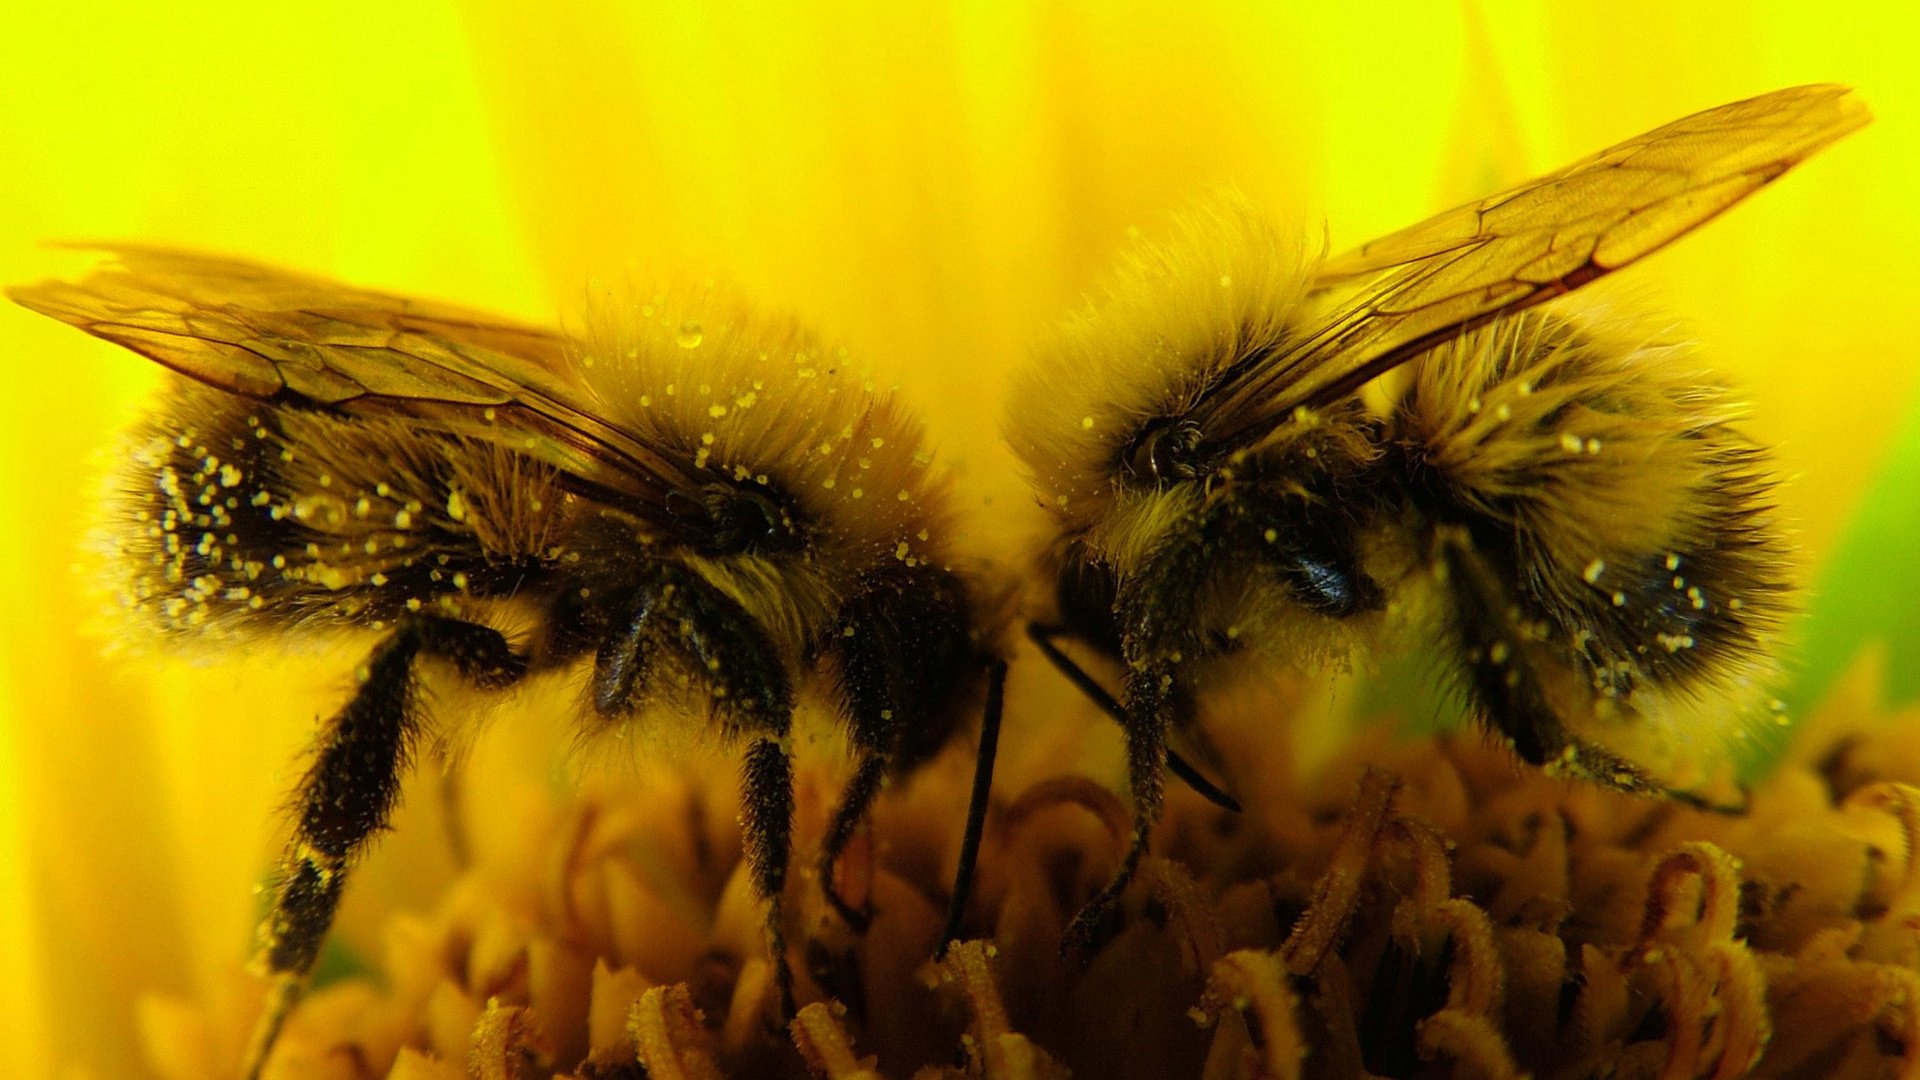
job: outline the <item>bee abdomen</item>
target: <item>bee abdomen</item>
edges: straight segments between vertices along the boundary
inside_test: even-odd
[[[1788,607],[1786,544],[1772,511],[1773,487],[1764,452],[1735,427],[1738,411],[1721,388],[1688,369],[1684,352],[1616,324],[1555,313],[1527,313],[1471,333],[1421,359],[1411,388],[1394,414],[1396,447],[1412,464],[1412,500],[1437,528],[1463,531],[1502,597],[1496,610],[1542,686],[1564,687],[1551,695],[1569,730],[1594,711],[1636,716],[1663,726],[1720,726],[1723,734],[1747,722],[1773,673],[1773,637]],[[1706,702],[1719,702],[1715,717],[1704,716]]]
[[[183,382],[172,389],[133,437],[108,538],[128,571],[127,604],[170,633],[242,628],[256,621],[290,624],[380,623],[412,610],[452,614],[462,600],[518,587],[558,554],[564,501],[546,468],[506,454],[486,444],[413,429],[397,421],[365,421],[326,412],[273,406]]]

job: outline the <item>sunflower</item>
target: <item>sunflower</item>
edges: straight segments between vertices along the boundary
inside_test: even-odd
[[[1378,14],[1214,8],[823,5],[774,13],[671,4],[533,13],[505,5],[346,5],[298,23],[222,5],[10,11],[0,32],[2,280],[16,283],[72,268],[34,240],[109,236],[232,252],[541,320],[576,307],[584,281],[628,270],[728,277],[769,305],[802,311],[884,364],[929,416],[981,553],[1007,547],[1029,495],[981,414],[1033,338],[1097,279],[1128,232],[1197,193],[1231,184],[1257,204],[1326,217],[1336,248],[1705,105],[1803,81],[1853,82],[1884,121],[1635,273],[1632,288],[1658,310],[1677,312],[1753,402],[1754,434],[1777,447],[1815,592],[1790,705],[1853,710],[1827,732],[1879,723],[1871,694],[1828,692],[1863,641],[1880,638],[1889,695],[1915,693],[1910,565],[1914,347],[1889,320],[1911,294],[1920,147],[1902,119],[1920,111],[1906,47],[1919,27],[1897,8],[1850,16],[1788,5],[1543,12],[1515,3]],[[27,1075],[191,1075],[253,1006],[244,976],[261,875],[280,843],[275,810],[316,717],[336,700],[352,651],[195,664],[105,654],[91,587],[71,573],[106,446],[154,383],[148,366],[15,309],[0,313],[14,373],[0,482],[10,643],[1,679],[0,1008],[15,1070]],[[1469,1060],[1539,1070],[1524,1039],[1468,1059],[1490,1031],[1554,1031],[1512,1008],[1545,969],[1522,962],[1497,886],[1533,848],[1474,840],[1534,818],[1619,822],[1668,811],[1550,787],[1497,766],[1470,737],[1423,756],[1382,738],[1381,709],[1349,726],[1353,697],[1281,684],[1263,691],[1301,715],[1265,766],[1298,797],[1222,839],[1202,806],[1173,821],[1114,957],[1177,957],[1180,978],[1037,1011],[1063,976],[1007,939],[934,971],[894,958],[937,1026],[917,1034],[1089,1070],[1114,1023],[1151,1014],[1157,1046],[1282,1070],[1290,1015],[1301,1046],[1337,1046],[1326,989],[1289,979],[1301,927],[1323,927],[1320,968],[1351,983],[1412,964],[1432,1022],[1398,1044],[1395,1061]],[[628,836],[587,859],[564,829],[712,797],[691,767],[678,788],[616,766],[604,782],[549,764],[566,728],[530,694],[478,736],[454,812],[471,857],[457,860],[427,778],[356,882],[337,926],[333,978],[304,1010],[317,1046],[351,1023],[398,1068],[445,1071],[475,1039],[561,1067],[657,1040],[737,1067],[749,1045],[791,1047],[792,1033],[727,1033],[716,989],[752,975],[614,950],[549,956],[551,1000],[494,992],[474,963],[420,1035],[405,992],[442,986],[422,959],[560,941],[524,898],[673,840]],[[1848,988],[1900,980],[1897,948],[1905,806],[1898,712],[1875,739],[1801,734],[1754,813],[1780,788],[1782,821],[1814,828],[1820,803],[1862,837],[1856,855],[1743,848],[1737,821],[1580,834],[1620,877],[1579,944],[1613,963],[1621,999],[1670,1003],[1698,989],[1701,969],[1625,960],[1683,939],[1769,1005],[1768,1028],[1703,1025],[1729,1075],[1754,1045],[1816,1064],[1856,1052],[1796,1024],[1793,1001],[1890,1002]],[[981,926],[1053,917],[1039,894],[1017,902],[1017,870],[1055,849],[1096,878],[1119,772],[1118,739],[1034,673],[1017,673]],[[960,761],[947,759],[882,801],[872,888],[933,896]],[[829,1069],[951,1061],[899,1050],[872,1015],[814,1013],[802,1039]],[[1691,1022],[1680,1008],[1611,1013],[1589,981],[1591,1037],[1628,1047]],[[718,863],[681,901],[705,934],[743,917]],[[1359,883],[1343,908],[1309,889],[1341,857]],[[1756,881],[1832,906],[1745,908]],[[1904,1047],[1897,1008],[1845,1029]],[[1737,881],[1732,935],[1701,894]],[[1431,829],[1453,841],[1444,872],[1415,858]],[[1818,755],[1850,747],[1883,755],[1843,775]],[[1480,899],[1494,951],[1473,952],[1482,926],[1452,899]],[[1420,899],[1399,937],[1386,895]],[[840,766],[823,743],[816,785]],[[1504,991],[1467,978],[1499,969]]]

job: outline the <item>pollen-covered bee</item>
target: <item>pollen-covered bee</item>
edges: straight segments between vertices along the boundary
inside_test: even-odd
[[[1566,306],[1531,308],[1648,254],[1713,217],[1870,117],[1845,87],[1793,88],[1690,116],[1540,178],[1323,261],[1231,197],[1188,213],[1170,243],[1142,247],[1016,385],[1006,430],[1057,530],[1045,558],[1056,618],[1028,631],[1058,664],[1071,664],[1053,642],[1063,636],[1119,661],[1135,827],[1120,871],[1069,928],[1068,943],[1084,945],[1132,875],[1160,808],[1168,737],[1181,729],[1208,666],[1248,656],[1291,664],[1325,661],[1395,630],[1434,641],[1473,711],[1531,764],[1631,791],[1687,797],[1688,768],[1749,729],[1776,669],[1772,643],[1790,600],[1766,454],[1738,430],[1739,407],[1680,345],[1616,319]]]
[[[49,282],[11,291],[17,302],[143,354],[178,373],[129,439],[110,528],[132,613],[181,645],[360,629],[377,636],[350,700],[323,725],[312,764],[294,794],[294,832],[263,934],[263,965],[277,982],[249,1067],[257,1072],[318,953],[352,865],[395,808],[403,768],[422,732],[417,687],[425,669],[495,689],[575,663],[591,671],[580,713],[586,727],[615,726],[654,702],[708,713],[715,733],[744,744],[743,823],[751,883],[768,906],[767,932],[784,1006],[793,1009],[781,918],[794,804],[788,735],[797,695],[814,679],[843,716],[858,762],[821,843],[822,882],[837,908],[860,919],[833,889],[832,868],[887,776],[926,760],[982,700],[997,724],[1000,665],[967,582],[949,566],[944,483],[925,450],[919,421],[832,348],[790,320],[756,315],[713,286],[592,304],[583,332],[571,335],[242,262],[169,251],[127,248],[77,284]],[[952,910],[965,899],[966,855]]]

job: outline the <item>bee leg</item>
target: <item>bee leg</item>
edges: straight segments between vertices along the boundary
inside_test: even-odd
[[[245,1076],[257,1077],[320,952],[351,866],[372,836],[385,828],[399,797],[401,771],[408,762],[419,727],[414,691],[416,661],[423,656],[451,661],[466,678],[483,687],[503,687],[523,676],[528,666],[497,631],[484,626],[436,617],[421,617],[405,622],[375,648],[358,673],[359,689],[345,707],[328,722],[317,741],[315,758],[296,790],[297,817],[270,912],[262,928],[263,947],[260,962],[274,982],[249,1047]]]
[[[1523,760],[1552,774],[1578,778],[1637,795],[1666,798],[1698,810],[1736,817],[1747,813],[1747,793],[1742,789],[1740,803],[1723,803],[1667,785],[1636,764],[1568,729],[1541,683],[1541,669],[1563,662],[1541,654],[1548,646],[1514,624],[1510,604],[1498,587],[1496,573],[1462,531],[1444,530],[1439,541],[1455,600],[1456,630],[1466,658],[1467,686],[1478,707]]]
[[[1102,923],[1110,916],[1137,870],[1162,807],[1167,732],[1171,722],[1171,699],[1167,692],[1173,677],[1172,666],[1159,665],[1130,671],[1127,686],[1129,720],[1126,727],[1130,790],[1135,810],[1134,823],[1120,867],[1106,885],[1077,913],[1063,934],[1061,949],[1063,955],[1077,950],[1090,960]]]
[[[1453,600],[1454,622],[1466,668],[1466,687],[1482,715],[1509,741],[1516,754],[1532,766],[1548,766],[1578,754],[1578,747],[1549,702],[1528,656],[1539,645],[1518,632],[1509,613],[1512,606],[1497,583],[1499,579],[1463,529],[1440,529],[1437,541]]]
[[[1077,914],[1063,933],[1062,954],[1077,950],[1090,959],[1097,934],[1137,871],[1162,808],[1168,743],[1180,690],[1176,683],[1184,665],[1206,654],[1208,644],[1196,634],[1196,583],[1208,580],[1214,562],[1234,552],[1234,530],[1248,512],[1240,499],[1227,498],[1214,503],[1170,535],[1137,574],[1117,581],[1112,608],[1125,664],[1124,719],[1130,791],[1134,805],[1134,824],[1121,864],[1113,878]]]
[[[983,710],[982,726],[967,816],[947,915],[935,954],[935,959],[943,959],[950,944],[959,939],[966,908],[972,892],[972,883],[983,833],[1004,707],[1004,694],[1007,666],[1006,660],[995,659],[989,664],[987,694]]]
[[[796,1013],[792,973],[785,946],[783,896],[790,856],[794,795],[790,756],[785,745],[795,704],[791,676],[774,643],[744,607],[683,566],[659,565],[632,593],[628,618],[599,647],[593,678],[593,699],[596,709],[605,716],[624,716],[638,701],[655,664],[667,654],[679,670],[708,687],[716,717],[728,734],[749,736],[741,773],[744,852],[755,891],[767,904],[766,932],[784,1019]]]
[[[992,663],[972,637],[971,604],[963,581],[945,570],[907,564],[871,578],[866,589],[845,601],[838,633],[829,638],[851,741],[862,758],[823,839],[820,876],[829,901],[855,929],[865,929],[873,913],[852,909],[833,885],[838,859],[879,792],[885,775],[908,770],[930,758],[949,742],[964,710],[962,688],[972,689],[975,675]],[[964,866],[970,875],[973,860],[963,851]]]
[[[1027,626],[1027,635],[1055,668],[1101,711],[1124,728],[1128,723],[1126,711],[1099,683],[1056,644],[1056,639],[1070,634],[1065,628],[1030,622]],[[1244,809],[1235,798],[1170,747],[1166,751],[1167,770],[1207,801],[1230,812],[1239,813]]]
[[[797,1014],[792,971],[786,952],[782,902],[791,847],[791,832],[794,800],[791,759],[780,738],[763,737],[754,740],[746,753],[742,774],[744,836],[748,863],[756,889],[768,902],[766,930],[773,962],[783,1021]]]
[[[853,776],[849,781],[823,838],[819,866],[821,887],[829,904],[856,931],[865,932],[872,920],[871,899],[861,908],[854,907],[841,896],[836,879],[836,871],[839,861],[855,830],[878,794],[891,763],[885,754],[869,753],[862,756]]]

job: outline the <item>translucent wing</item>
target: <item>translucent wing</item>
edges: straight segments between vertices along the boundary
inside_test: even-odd
[[[14,301],[150,358],[179,373],[235,394],[278,403],[302,404],[361,415],[402,415],[448,431],[511,445],[572,475],[588,486],[650,507],[689,482],[686,467],[594,417],[568,359],[566,341],[558,333],[447,305],[390,295],[244,261],[154,248],[115,246],[104,248],[117,258],[74,283],[51,281],[7,290]]]
[[[1609,148],[1570,166],[1384,237],[1325,263],[1320,280],[1322,295],[1339,297],[1332,312],[1304,336],[1236,362],[1217,381],[1193,413],[1211,446],[1226,452],[1252,445],[1285,420],[1295,407],[1326,404],[1443,341],[1494,318],[1570,291],[1655,251],[1735,204],[1814,152],[1869,122],[1870,112],[1845,86],[1822,84],[1791,88],[1695,114]]]

